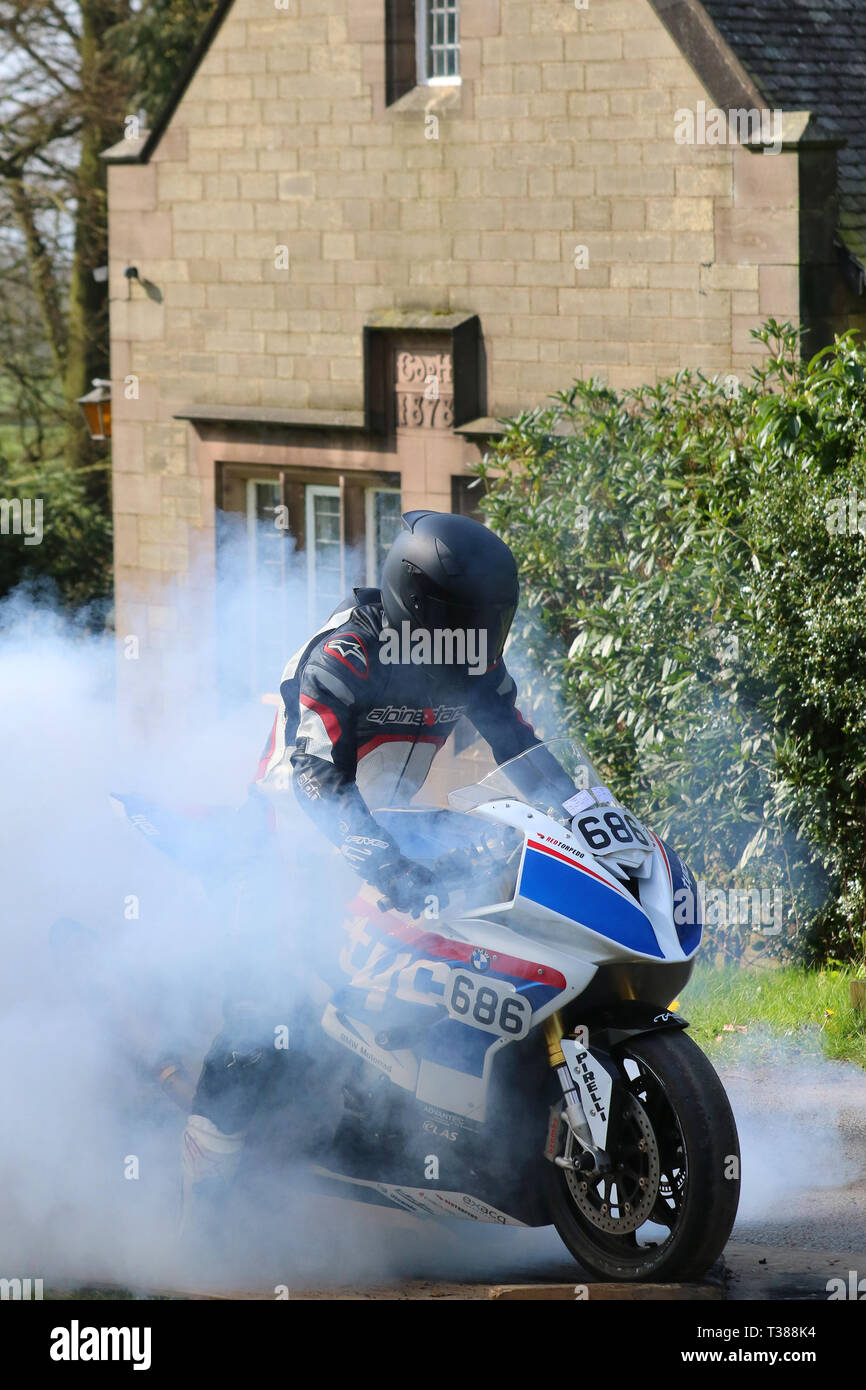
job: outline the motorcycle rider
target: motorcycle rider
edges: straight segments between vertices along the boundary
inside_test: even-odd
[[[261,765],[261,787],[282,787],[290,780],[302,806],[365,880],[376,886],[400,911],[420,912],[437,874],[403,855],[394,840],[373,817],[370,805],[406,805],[425,781],[434,757],[464,714],[487,741],[498,764],[541,742],[515,705],[516,686],[501,657],[517,606],[519,589],[516,564],[509,548],[483,524],[461,515],[420,511],[407,514],[384,562],[381,590],[355,589],[354,601],[338,610],[285,667],[280,688],[283,704]],[[575,790],[551,756],[544,753],[553,776],[561,776],[564,799]]]
[[[425,780],[435,756],[464,714],[488,743],[499,764],[541,743],[516,706],[516,686],[503,661],[503,650],[519,601],[516,561],[507,545],[482,524],[464,516],[420,510],[407,513],[384,562],[381,590],[358,589],[287,663],[279,686],[283,703],[259,766],[258,789],[277,798],[291,787],[304,810],[340,850],[352,867],[399,911],[419,915],[433,892],[442,907],[449,891],[440,866],[425,866],[406,857],[370,808],[407,804]],[[190,1182],[233,1171],[243,1140],[243,1131],[261,1088],[278,1063],[254,1042],[251,1006],[215,1041],[201,1074],[184,1140],[184,1171]],[[560,805],[574,793],[574,785],[547,750],[541,747],[533,769],[518,764],[519,790],[532,794],[541,776]]]

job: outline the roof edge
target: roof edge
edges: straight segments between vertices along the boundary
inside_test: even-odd
[[[649,0],[651,7],[720,109],[763,106],[764,98],[756,83],[724,38],[700,0]]]
[[[234,3],[234,0],[219,0],[158,116],[137,150],[124,150],[123,145],[131,142],[122,142],[105,151],[102,157],[112,163],[132,164],[149,162],[186,91]]]

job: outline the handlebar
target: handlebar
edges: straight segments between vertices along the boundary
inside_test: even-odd
[[[450,892],[472,888],[476,890],[490,880],[501,874],[511,853],[503,840],[499,840],[494,846],[488,843],[483,846],[457,847],[445,852],[428,865],[434,875],[430,891],[444,900],[443,907],[449,900]],[[379,910],[385,912],[392,910],[395,903],[384,895],[376,901]],[[421,908],[410,912],[413,917],[421,917]]]

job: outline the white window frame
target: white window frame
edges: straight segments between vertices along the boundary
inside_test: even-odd
[[[259,521],[257,514],[257,503],[256,488],[260,486],[275,487],[279,493],[279,481],[273,477],[267,478],[250,477],[246,479],[246,491],[245,495],[246,509],[247,532],[249,544],[249,561],[251,569],[255,573],[258,542],[257,528]]]
[[[383,493],[400,496],[401,488],[379,487],[374,486],[366,489],[365,494],[365,514],[366,582],[368,587],[377,587],[378,583],[377,564],[377,548],[375,499],[378,494]]]
[[[461,86],[462,78],[459,71],[460,63],[460,9],[459,0],[454,0],[457,24],[456,29],[456,48],[458,72],[454,75],[428,76],[429,55],[428,44],[428,20],[430,3],[442,4],[443,0],[416,0],[416,22],[415,26],[416,46],[417,84],[435,87]]]
[[[305,484],[305,519],[308,604],[310,620],[324,621],[325,614],[319,615],[316,592],[315,510],[314,498],[324,496],[340,498],[340,487],[317,484]]]
[[[261,554],[259,548],[260,537],[258,528],[262,524],[257,514],[257,499],[256,490],[258,486],[275,487],[279,494],[279,481],[272,476],[268,477],[252,477],[246,478],[245,493],[249,590],[252,600],[249,607],[248,652],[250,690],[257,690],[268,680],[267,674],[258,670],[260,613],[256,597],[258,583],[263,578],[260,564]],[[281,563],[281,578],[285,584],[285,558],[288,552],[285,548],[278,552]],[[275,532],[275,540],[282,548],[289,543],[283,534]]]

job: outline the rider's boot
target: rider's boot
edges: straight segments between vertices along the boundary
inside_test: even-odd
[[[190,1114],[182,1138],[181,1161],[182,1183],[182,1208],[179,1234],[185,1245],[202,1244],[215,1234],[218,1214],[223,1208],[241,1160],[244,1142],[244,1132],[224,1133],[208,1117],[198,1114]]]

